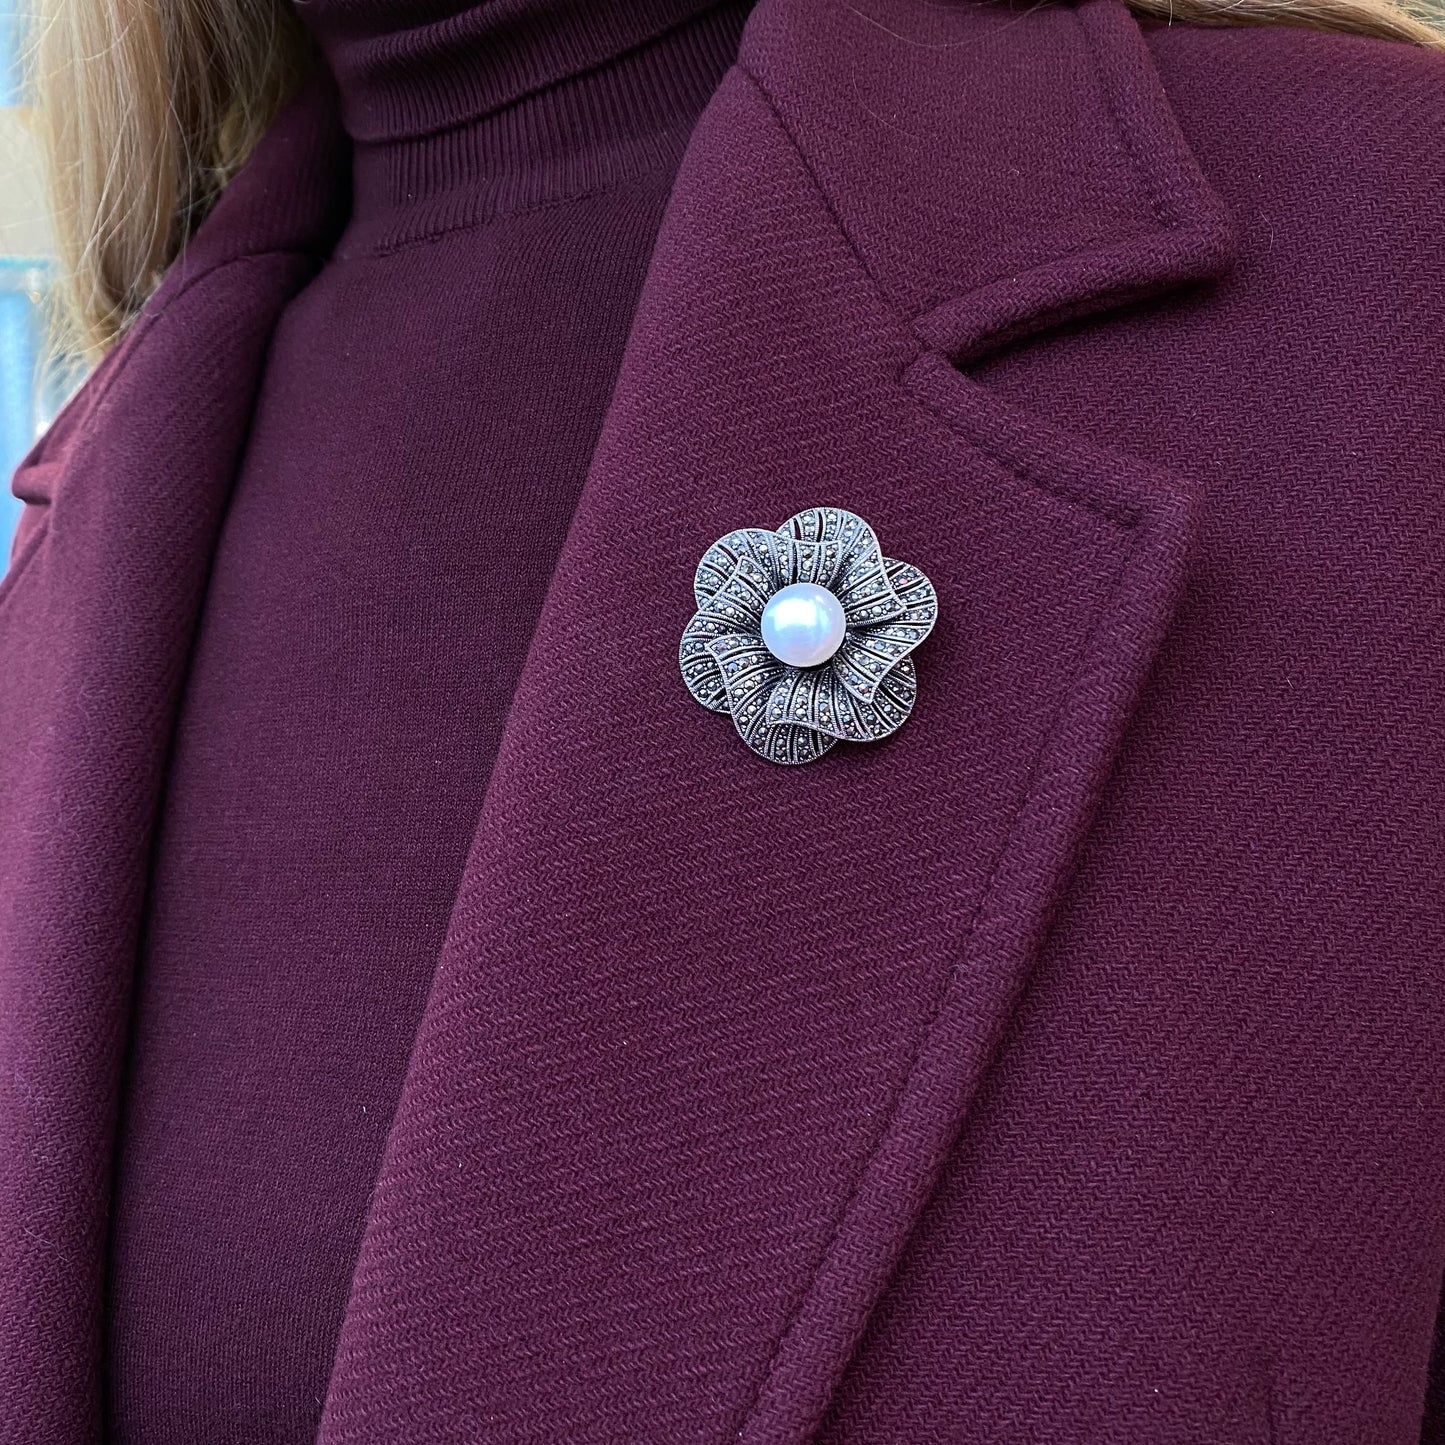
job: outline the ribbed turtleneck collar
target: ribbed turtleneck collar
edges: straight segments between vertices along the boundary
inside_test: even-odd
[[[605,64],[676,29],[717,5],[717,0],[476,0],[294,0],[297,12],[318,43],[339,85],[346,128],[354,140],[373,142],[418,137],[477,120],[565,80]]]
[[[353,216],[338,254],[379,250],[593,191],[646,170],[675,165],[695,121],[736,54],[751,0],[486,0],[464,7],[455,0],[294,0],[339,86],[343,118],[353,141]]]

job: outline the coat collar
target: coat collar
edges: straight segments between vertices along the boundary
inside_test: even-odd
[[[12,564],[0,585],[0,838],[0,1226],[0,1437],[58,1445],[100,1439],[103,1296],[114,1131],[147,866],[169,744],[208,572],[272,328],[288,300],[309,278],[344,218],[346,154],[328,86],[316,83],[300,96],[263,142],[124,340],[113,349],[18,468],[13,488],[27,503]]]
[[[1218,274],[1233,254],[1230,223],[1178,130],[1137,24],[1119,4],[1040,6],[959,0],[939,5],[864,3],[842,12],[827,0],[763,2],[752,18],[739,60],[807,168],[838,229],[884,301],[924,344],[966,364],[996,347],[1072,318]]]
[[[1230,259],[1229,228],[1173,122],[1136,23],[1112,0],[1026,12],[976,4],[846,7],[830,0],[762,0],[739,58],[693,135],[659,239],[607,424],[517,692],[373,1200],[322,1426],[327,1445],[413,1438],[422,1426],[465,1438],[699,1439],[799,1445],[816,1427],[1001,1041],[1183,578],[1190,514],[1188,481],[1099,448],[1001,400],[959,367],[1047,325],[1218,273]],[[918,658],[920,698],[911,721],[888,742],[791,769],[763,764],[682,689],[675,663],[695,563],[715,537],[823,503],[856,510],[938,586],[941,622]]]
[[[760,0],[739,57],[692,138],[659,241],[608,421],[517,694],[373,1201],[326,1408],[324,1441],[550,1437],[802,1442],[821,1416],[1000,1041],[1184,575],[1189,485],[999,401],[965,367],[1044,326],[1218,274],[1230,261],[1228,226],[1173,121],[1137,26],[1114,0],[1051,8]],[[334,239],[345,169],[330,91],[318,83],[293,106],[222,201],[142,323],[21,471],[53,504],[0,597],[6,675],[4,831],[14,846],[0,876],[4,1089],[0,1105],[0,1335],[46,1341],[44,1356],[0,1380],[6,1414],[34,1442],[97,1438],[108,1162],[147,852],[189,644],[270,326]],[[682,689],[675,658],[696,560],[716,536],[821,503],[851,507],[938,585],[941,623],[919,656],[920,702],[897,737],[795,770],[763,764]],[[216,378],[209,412],[174,417],[164,379],[184,368]]]

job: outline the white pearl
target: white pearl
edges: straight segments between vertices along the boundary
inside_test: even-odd
[[[842,605],[830,591],[811,583],[796,583],[780,589],[767,603],[761,616],[761,633],[765,646],[781,662],[799,668],[816,666],[831,658],[845,640],[846,616]]]

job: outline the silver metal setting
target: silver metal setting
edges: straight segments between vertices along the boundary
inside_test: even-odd
[[[698,609],[683,633],[679,654],[682,676],[693,697],[709,710],[730,715],[742,740],[758,755],[777,763],[802,764],[819,758],[839,741],[864,742],[887,738],[909,718],[918,685],[911,654],[933,629],[938,602],[930,580],[916,567],[882,556],[874,531],[859,516],[839,508],[819,507],[799,512],[775,531],[751,528],[732,531],[709,547],[697,569],[693,588]],[[764,645],[761,630],[762,611],[775,592],[800,581],[824,587],[842,603],[847,621],[846,636],[834,656],[817,667],[799,668],[778,660]]]

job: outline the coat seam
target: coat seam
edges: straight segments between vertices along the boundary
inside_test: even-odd
[[[1153,182],[1138,153],[1135,140],[1120,114],[1114,94],[1104,77],[1096,41],[1090,26],[1083,21],[1075,9],[1069,14],[1082,36],[1091,63],[1091,77],[1102,108],[1119,140],[1121,148],[1148,200],[1151,211],[1160,226],[1169,230],[1179,229],[1180,218]]]

